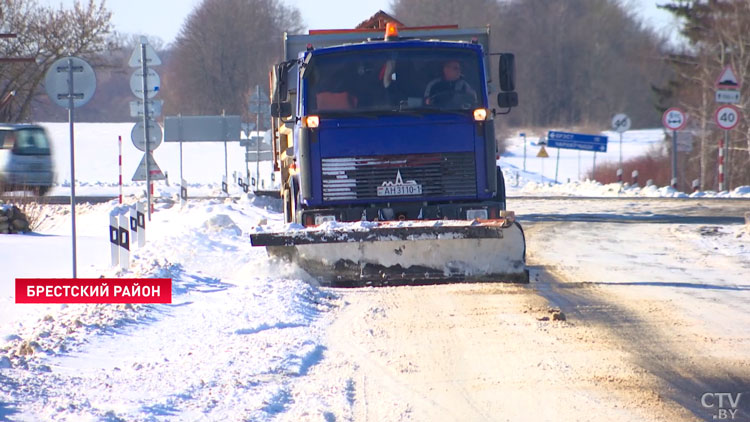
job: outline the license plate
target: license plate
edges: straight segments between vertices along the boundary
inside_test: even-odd
[[[377,188],[377,196],[399,196],[422,195],[422,186],[417,184],[410,184],[407,185],[381,186]]]

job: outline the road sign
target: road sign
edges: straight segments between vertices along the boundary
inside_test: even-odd
[[[68,83],[70,66],[72,63],[73,77],[73,108],[85,105],[92,97],[95,91],[96,85],[96,81],[95,74],[91,66],[85,61],[77,57],[67,57],[56,60],[48,70],[45,76],[45,89],[51,100],[60,107],[69,108],[69,88]]]
[[[144,98],[143,91],[143,69],[136,69],[131,76],[130,81],[130,87],[132,92],[137,98],[142,99]],[[147,69],[147,94],[149,99],[157,95],[160,85],[160,78],[154,69]]]
[[[728,89],[741,90],[741,84],[736,75],[736,73],[731,65],[727,65],[722,71],[715,83],[716,89]]]
[[[146,60],[146,66],[157,66],[161,64],[161,61],[157,55],[153,47],[142,39],[141,42],[145,44]],[[142,67],[141,54],[141,45],[139,44],[134,50],[130,58],[128,63],[130,67]]]
[[[142,159],[131,181],[147,181],[146,164],[147,156],[148,158],[148,164],[150,176],[150,181],[159,180],[164,180],[165,176],[156,163],[151,153],[146,153]]]
[[[738,108],[733,105],[724,105],[716,109],[715,116],[715,121],[718,126],[722,129],[726,130],[730,130],[737,126],[739,122],[740,118],[740,112]]]
[[[240,141],[241,123],[240,116],[234,115],[220,116],[166,116],[164,121],[165,125],[165,142],[213,142],[236,141]]]
[[[740,90],[717,90],[715,96],[715,100],[717,103],[721,103],[738,104],[740,101]]]
[[[162,114],[163,100],[146,100],[146,106],[149,110],[148,113],[149,117],[158,117]],[[130,113],[131,117],[143,117],[144,113],[144,105],[142,100],[138,100],[129,102],[130,108]]]
[[[553,131],[548,131],[548,146],[556,148],[601,152],[607,152],[607,147],[608,137],[600,135],[593,135]]]
[[[613,130],[619,133],[622,133],[630,129],[631,125],[631,119],[625,114],[621,113],[614,116],[612,120],[612,126]]]
[[[666,110],[662,118],[662,122],[665,128],[671,130],[680,130],[686,126],[687,122],[687,117],[685,113],[680,109],[676,108],[671,108]]]
[[[250,113],[259,114],[270,114],[270,101],[268,95],[261,90],[258,92],[252,92],[249,102],[249,109]]]
[[[162,127],[156,122],[150,119],[149,124],[149,149],[152,151],[156,149],[161,143],[163,138]],[[131,139],[135,147],[141,151],[146,151],[146,146],[143,121],[138,121],[131,130]]]
[[[542,145],[537,155],[537,157],[544,158],[548,158],[549,156],[546,150],[544,145]]]

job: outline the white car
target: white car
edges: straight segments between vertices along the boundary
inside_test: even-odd
[[[54,168],[49,139],[44,128],[38,125],[28,124],[0,124],[0,191],[29,190],[41,195],[47,193],[54,183]]]

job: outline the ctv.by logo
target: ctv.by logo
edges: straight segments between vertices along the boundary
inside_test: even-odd
[[[738,393],[734,395],[731,393],[704,393],[701,398],[701,403],[704,408],[711,409],[715,412],[713,415],[713,420],[734,420],[737,415],[739,402],[743,393]]]

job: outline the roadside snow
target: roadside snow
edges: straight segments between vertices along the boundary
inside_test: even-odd
[[[123,209],[114,203],[81,207],[79,241],[81,277],[168,277],[173,279],[173,303],[169,305],[15,305],[12,288],[15,277],[61,277],[68,258],[66,239],[62,234],[71,224],[62,207],[53,207],[54,221],[43,234],[0,236],[7,262],[18,263],[2,277],[3,338],[0,348],[0,404],[6,403],[11,410],[0,410],[18,420],[160,420],[164,419],[267,420],[295,405],[294,386],[323,357],[325,350],[322,338],[329,310],[335,307],[335,296],[307,281],[307,275],[284,264],[268,260],[263,249],[251,247],[247,233],[261,219],[278,220],[279,215],[265,210],[268,201],[228,200],[191,201],[184,207],[163,201],[147,227],[147,246],[133,252],[131,271],[109,269],[108,216]],[[61,257],[60,262],[47,260],[44,266],[34,265],[34,260],[47,255]]]

